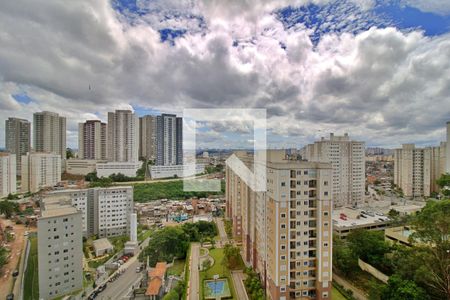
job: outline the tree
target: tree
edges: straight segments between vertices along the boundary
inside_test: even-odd
[[[428,286],[443,299],[450,299],[450,206],[450,199],[438,201],[432,200],[427,202],[426,206],[419,212],[416,215],[412,223],[415,231],[410,238],[420,246],[417,246],[420,255],[417,256],[417,263],[421,266],[419,270],[424,277],[423,279]]]
[[[210,268],[211,266],[211,261],[208,259],[207,259],[203,261],[202,264],[202,270],[206,270]]]
[[[74,154],[71,148],[66,148],[66,158],[69,159],[74,158]]]
[[[8,259],[8,250],[5,248],[1,246],[0,247],[0,269],[7,263]]]
[[[237,267],[239,265],[240,261],[240,249],[230,243],[227,243],[224,248],[224,260],[223,262],[228,268],[233,269]]]
[[[353,255],[370,264],[382,269],[385,265],[386,261],[385,262],[384,255],[390,251],[390,247],[388,243],[384,240],[384,233],[381,231],[371,231],[358,229],[351,232],[347,237],[348,245]]]
[[[426,300],[430,298],[423,289],[419,287],[412,281],[408,280],[404,280],[396,275],[394,275],[389,278],[388,283],[386,286],[381,287],[381,295],[380,300],[402,300],[406,299],[411,300]]]
[[[352,252],[348,246],[343,241],[336,237],[333,242],[333,257],[334,267],[335,267],[346,276],[349,276],[355,273],[355,271],[359,269],[357,258]]]
[[[91,182],[97,181],[99,178],[97,176],[97,172],[93,171],[95,172],[88,173],[85,177],[85,180]]]
[[[188,247],[189,242],[189,238],[183,230],[179,227],[167,227],[155,232],[150,240],[148,245],[140,255],[140,259],[145,261],[148,256],[150,266],[151,265],[155,265],[158,261],[162,261],[171,262],[175,258],[185,258]]]
[[[5,201],[0,201],[0,214],[4,214],[7,219],[11,218],[12,214],[17,212],[19,211],[19,207],[17,203],[9,201],[10,200],[3,200]]]
[[[450,173],[445,173],[447,174],[442,174],[440,178],[436,181],[437,184],[440,188],[443,195],[447,197],[450,197]]]

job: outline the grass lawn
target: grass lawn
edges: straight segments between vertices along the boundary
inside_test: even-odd
[[[38,269],[38,265],[37,242],[37,237],[32,237],[34,238],[30,238],[30,250],[27,263],[27,266],[24,278],[24,299],[35,300],[39,300],[39,292]]]
[[[233,299],[237,299],[232,279],[230,270],[226,266],[222,264],[222,262],[224,255],[222,248],[217,248],[209,251],[209,255],[214,259],[214,265],[206,271],[200,271],[200,299],[204,299],[203,297],[204,279],[213,279],[214,275],[218,274],[220,278],[228,278],[228,283],[231,293]]]
[[[171,267],[169,267],[167,271],[168,275],[173,275],[180,276],[184,270],[185,266],[185,260],[183,259],[179,259],[174,261],[174,265]]]
[[[222,190],[220,193],[214,192],[187,192],[183,191],[183,180],[176,180],[176,181],[139,183],[134,184],[134,202],[147,202],[160,199],[185,199],[193,197],[200,197],[198,198],[207,197],[210,195],[224,194],[224,182],[222,179]]]
[[[149,237],[150,237],[153,231],[154,230],[149,229],[147,230],[143,230],[140,234],[139,232],[138,238],[138,242],[140,243]]]
[[[333,285],[332,291],[332,295],[331,299],[336,300],[347,300],[346,296],[345,298]]]

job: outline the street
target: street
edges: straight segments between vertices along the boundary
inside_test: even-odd
[[[191,254],[190,273],[189,294],[189,299],[192,300],[198,300],[199,298],[199,261],[200,245],[197,243],[193,243],[191,247]]]
[[[134,260],[130,265],[126,266],[127,270],[114,281],[110,283],[107,283],[107,288],[102,292],[98,295],[96,299],[105,300],[124,299],[128,299],[126,296],[132,292],[132,286],[138,284],[138,283],[142,277],[144,271],[139,272],[141,273],[136,273],[136,269],[140,264],[135,255],[132,259]]]
[[[120,267],[120,269],[126,269],[126,271],[119,276],[115,281],[111,282],[107,282],[107,288],[97,296],[96,299],[105,300],[128,299],[128,295],[132,292],[132,286],[136,286],[140,281],[144,274],[145,270],[138,273],[136,272],[136,268],[141,264],[138,260],[138,256],[142,250],[139,249],[138,253],[130,259],[130,260]],[[148,245],[149,239],[148,238],[140,244],[140,248],[144,249]],[[85,296],[86,300],[90,293]]]

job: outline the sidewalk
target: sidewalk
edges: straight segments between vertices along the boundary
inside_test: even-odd
[[[231,271],[232,278],[236,293],[237,298],[241,300],[247,300],[249,299],[245,289],[244,282],[246,276],[241,269],[238,271]]]
[[[342,286],[346,289],[348,289],[352,291],[353,293],[353,297],[357,299],[358,300],[368,300],[368,298],[366,294],[361,290],[359,289],[343,278],[333,273],[333,281],[334,281]]]

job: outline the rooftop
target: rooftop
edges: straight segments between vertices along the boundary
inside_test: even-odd
[[[156,277],[160,277],[160,278],[164,277],[167,267],[167,266],[166,262],[158,262],[155,267],[148,273],[150,279],[151,278]]]
[[[159,294],[160,289],[162,285],[162,279],[159,277],[155,277],[151,279],[150,280],[145,295],[148,296],[154,296]]]
[[[364,213],[364,211],[362,210],[346,207],[345,208],[334,210],[332,214],[332,218],[334,226],[343,228],[348,227],[363,226],[367,226],[375,224],[387,222],[390,220],[388,217],[378,213],[377,214],[369,212]]]
[[[93,242],[93,246],[96,250],[109,249],[113,248],[112,244],[110,242],[107,238],[100,238],[102,239],[94,240]]]

